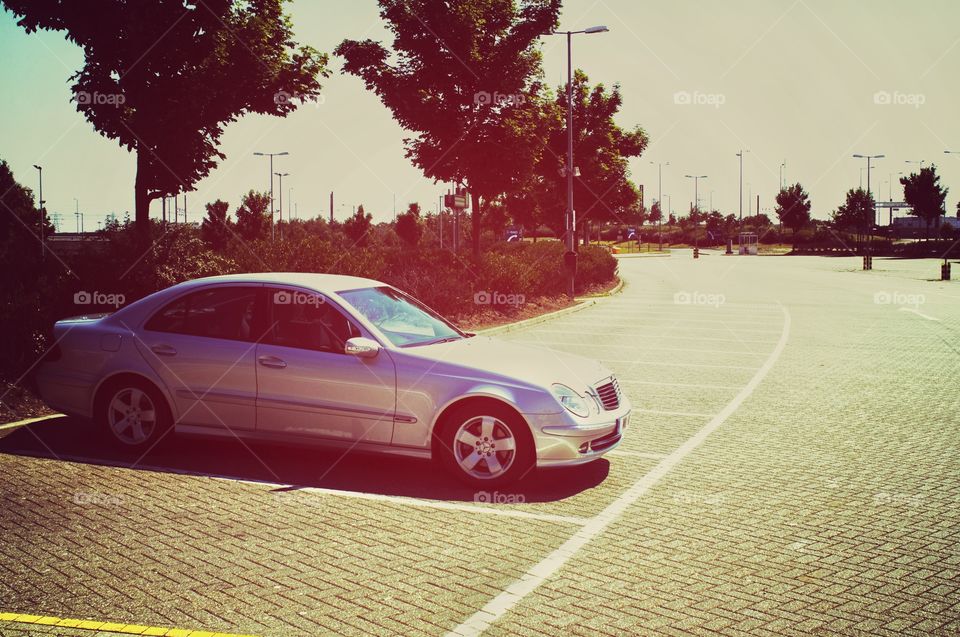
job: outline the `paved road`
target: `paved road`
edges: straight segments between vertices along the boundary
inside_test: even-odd
[[[960,634],[960,283],[936,283],[937,262],[876,260],[874,272],[859,272],[854,259],[691,256],[678,252],[670,258],[623,258],[624,292],[585,310],[503,337],[598,357],[615,370],[637,410],[624,444],[605,459],[573,470],[547,472],[478,504],[475,492],[447,483],[439,469],[413,461],[202,441],[170,441],[130,469],[132,459],[107,455],[78,424],[65,418],[11,433],[0,444],[0,610],[125,624],[272,635],[313,634],[665,635]],[[1,620],[0,634],[95,634]]]

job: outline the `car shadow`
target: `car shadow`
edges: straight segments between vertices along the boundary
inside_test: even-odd
[[[105,443],[94,426],[82,420],[63,416],[15,429],[0,438],[0,453],[53,459],[90,464],[122,467],[144,471],[170,472],[281,484],[276,490],[292,490],[309,487],[436,500],[472,502],[477,500],[478,489],[460,483],[434,462],[410,458],[358,452],[345,453],[337,449],[190,436],[168,435],[145,454],[132,453]],[[609,474],[609,462],[602,458],[584,465],[537,470],[513,485],[496,490],[501,495],[522,494],[521,502],[549,502],[564,499],[600,485]]]

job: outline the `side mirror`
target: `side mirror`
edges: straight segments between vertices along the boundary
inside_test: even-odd
[[[375,341],[371,339],[363,337],[354,337],[346,341],[344,348],[344,353],[363,358],[372,358],[376,356],[382,347]]]

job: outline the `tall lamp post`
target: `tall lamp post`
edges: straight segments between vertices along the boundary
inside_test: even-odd
[[[742,213],[743,175],[743,155],[750,150],[741,150],[736,155],[739,159],[739,220],[742,232],[742,221],[743,217]]]
[[[780,190],[782,191],[785,187],[785,167],[786,163],[784,159],[780,166]]]
[[[926,163],[926,160],[905,160],[904,163],[909,164],[915,164],[922,170],[924,163]]]
[[[661,162],[656,162],[650,161],[651,164],[657,163],[658,167],[658,206],[660,210],[660,213],[658,221],[659,249],[662,253],[662,218],[664,214],[663,207],[662,178],[662,169],[663,165],[669,166],[670,162],[663,163]]]
[[[279,179],[279,198],[278,205],[279,211],[278,220],[278,224],[280,228],[279,234],[281,242],[283,240],[282,219],[282,180],[284,176],[289,176],[289,173],[281,173],[274,173]]]
[[[273,158],[276,156],[285,156],[290,154],[286,151],[281,152],[271,153],[256,152],[252,153],[256,156],[264,156],[269,157],[270,165],[269,164],[270,182],[270,199],[271,221],[271,241],[274,237],[274,226],[273,222],[274,216],[274,203],[273,178],[274,174],[273,167]]]
[[[871,155],[855,154],[852,157],[860,159],[866,159],[867,165],[866,164],[867,174],[867,192],[872,199],[871,182],[871,174],[872,160],[874,159],[885,158],[884,154]],[[876,214],[874,210],[871,226],[876,223]],[[865,256],[865,261],[872,260],[872,257]],[[865,263],[864,269],[869,269],[869,266]],[[869,249],[869,240],[866,244],[868,251]]]
[[[39,226],[40,224],[40,232],[41,252],[42,258],[45,258],[44,227],[45,212],[44,211],[45,202],[42,195],[42,166],[38,165],[34,165],[34,168],[38,170],[39,182],[39,189],[38,202],[40,213]]]
[[[694,227],[695,249],[695,254],[698,253],[698,238],[699,216],[698,181],[702,178],[707,178],[707,175],[685,175],[686,178],[690,178],[694,180],[695,188],[694,210],[696,214],[695,226]]]
[[[606,32],[610,30],[605,26],[600,25],[577,31],[554,31],[549,35],[565,35],[567,44],[567,158],[564,172],[567,183],[567,207],[565,212],[566,244],[566,253],[564,257],[564,263],[569,273],[569,295],[572,299],[575,294],[575,282],[577,255],[575,249],[574,235],[576,224],[573,198],[574,192],[573,129],[572,60],[572,36],[576,34],[590,34]]]

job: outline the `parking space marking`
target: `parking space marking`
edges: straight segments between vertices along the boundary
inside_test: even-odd
[[[708,414],[692,412],[671,411],[665,410],[646,409],[634,407],[631,412],[638,413],[645,413],[661,415],[678,416],[709,419],[715,417],[715,414]]]
[[[660,334],[630,334],[629,339],[646,339],[661,340],[665,339],[689,341],[691,340],[702,341],[765,344],[772,345],[777,342],[774,340],[762,340],[738,339],[711,337],[695,337],[688,335],[682,335],[672,336]],[[583,334],[578,330],[566,329],[545,330],[538,330],[539,333],[562,334]]]
[[[538,345],[568,347],[588,347],[592,350],[603,348],[620,350],[629,349],[639,349],[643,351],[684,352],[708,354],[725,354],[733,356],[765,356],[764,352],[758,352],[738,350],[721,350],[689,348],[661,348],[627,344],[622,343],[614,344],[589,345],[584,343],[569,342],[537,339],[534,343]]]
[[[630,457],[634,457],[657,460],[663,460],[668,454],[664,453],[644,452],[638,452],[615,449],[608,452],[607,455]]]
[[[900,311],[909,312],[928,320],[938,322],[941,320],[939,319],[920,312],[917,308],[903,307],[899,307]]]
[[[693,388],[718,389],[723,389],[736,390],[741,389],[737,386],[716,384],[698,383],[676,383],[657,381],[650,381],[632,380],[630,381],[620,381],[621,387],[632,385],[648,385],[666,387]]]
[[[26,419],[0,425],[0,431],[17,428],[56,418],[62,417],[65,415],[61,413],[55,413],[48,415]]]
[[[90,620],[71,619],[52,616],[27,614],[7,612],[0,612],[0,622],[50,626],[95,631],[99,633],[112,633],[155,636],[160,637],[255,637],[250,635],[161,627]]]
[[[652,361],[606,359],[602,359],[602,362],[606,364],[625,364],[655,366],[686,367],[720,369],[732,369],[752,371],[756,371],[759,367],[753,366],[725,365],[717,364],[687,363]]]
[[[482,608],[451,631],[450,635],[468,636],[479,635],[557,572],[581,549],[602,533],[642,496],[706,440],[706,438],[725,422],[755,390],[773,367],[783,351],[789,336],[791,320],[788,310],[781,306],[784,321],[779,341],[762,366],[750,380],[726,406],[698,431],[635,483],[625,492],[577,531],[565,542],[490,601]]]
[[[214,480],[271,487],[293,491],[391,503],[401,505],[448,510],[479,514],[495,515],[582,526],[588,522],[588,518],[573,516],[566,516],[511,509],[500,509],[442,500],[429,500],[418,498],[317,487],[311,487],[219,474],[212,474],[174,468],[143,464],[138,464],[136,469],[130,469],[129,465],[119,462],[87,457],[61,454],[56,460],[125,469],[150,471],[197,477],[209,478]],[[47,460],[52,459],[47,456],[27,451],[15,451],[20,455]],[[488,493],[479,489],[475,497]]]

